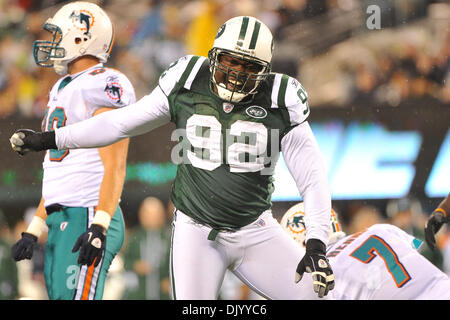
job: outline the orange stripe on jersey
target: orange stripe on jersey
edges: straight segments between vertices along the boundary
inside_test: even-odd
[[[92,277],[94,272],[95,267],[93,262],[92,264],[89,268],[86,275],[84,287],[83,292],[81,299],[82,300],[88,300],[89,298],[89,294],[91,286]]]

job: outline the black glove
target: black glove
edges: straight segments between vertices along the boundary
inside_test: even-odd
[[[317,239],[309,239],[306,244],[306,253],[298,265],[296,271],[296,278],[295,282],[297,283],[302,279],[304,272],[312,273],[314,291],[317,293],[320,298],[327,295],[329,291],[334,288],[334,275],[330,265],[326,256],[326,247],[324,243]]]
[[[429,219],[427,220],[424,231],[425,233],[425,239],[428,246],[433,250],[434,250],[436,246],[435,235],[440,229],[444,223],[448,223],[450,220],[448,216],[444,215],[444,213],[440,211],[434,211],[431,215]]]
[[[91,224],[90,228],[79,237],[74,246],[72,250],[73,253],[77,252],[80,249],[78,260],[78,264],[86,265],[90,266],[95,261],[95,267],[99,264],[104,252],[106,245],[106,236],[107,232],[105,228],[97,224]]]
[[[37,241],[37,237],[30,233],[24,232],[22,232],[22,238],[12,246],[11,251],[11,255],[15,261],[19,261],[25,259],[31,259],[33,254],[34,246],[36,245]]]
[[[12,149],[21,155],[25,154],[29,151],[40,151],[50,149],[57,149],[55,138],[55,131],[41,132],[36,132],[32,130],[28,129],[19,129],[11,136],[10,141]]]

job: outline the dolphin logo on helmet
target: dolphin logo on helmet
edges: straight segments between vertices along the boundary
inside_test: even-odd
[[[306,227],[305,218],[306,216],[303,202],[300,202],[289,209],[283,216],[280,222],[280,224],[284,231],[292,237],[297,242],[304,247],[306,238]],[[331,244],[342,238],[346,235],[343,231],[338,220],[337,213],[332,208],[330,215],[329,240],[327,241]]]
[[[91,16],[80,11],[81,12],[76,13],[76,11],[73,11],[70,16],[69,18],[71,18],[78,22],[78,23],[82,25],[84,24],[87,26],[85,27],[86,31],[84,33],[85,35],[89,35],[89,31],[91,23],[90,21],[91,17]]]

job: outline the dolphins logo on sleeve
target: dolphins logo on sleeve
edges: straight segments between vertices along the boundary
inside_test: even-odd
[[[121,98],[123,93],[123,89],[122,87],[115,77],[108,77],[107,82],[104,90],[110,99],[114,100],[117,103],[122,103]]]

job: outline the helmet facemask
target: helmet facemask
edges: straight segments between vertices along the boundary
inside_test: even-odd
[[[42,40],[36,40],[33,45],[33,54],[36,64],[42,67],[46,67],[50,68],[54,66],[54,58],[61,59],[66,56],[66,52],[64,48],[58,46],[61,42],[63,37],[62,30],[57,26],[53,24],[49,23],[45,23],[43,28],[52,34],[52,41]]]
[[[262,82],[266,79],[270,72],[271,67],[270,63],[248,55],[218,48],[214,48],[209,51],[208,55],[210,63],[211,79],[211,83],[216,86],[217,92],[213,91],[222,99],[231,102],[239,102],[249,95],[253,96]],[[231,61],[236,60],[245,64],[245,69],[251,72],[244,71],[232,67],[221,62],[224,57],[228,57]]]
[[[238,16],[228,20],[219,28],[214,41],[213,46],[208,55],[210,66],[210,81],[214,93],[220,98],[228,102],[236,103],[242,101],[246,103],[252,101],[262,82],[264,82],[270,73],[273,50],[273,37],[271,32],[267,26],[261,21],[251,16]]]

